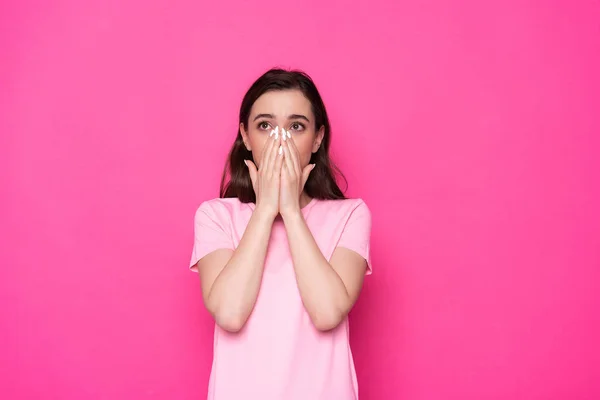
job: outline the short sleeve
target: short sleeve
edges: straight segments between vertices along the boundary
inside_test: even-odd
[[[194,272],[198,272],[196,265],[198,261],[208,254],[219,249],[235,249],[230,235],[227,233],[225,227],[227,225],[222,222],[223,218],[204,202],[200,206],[195,213],[194,222],[194,241],[191,259],[189,268]]]
[[[367,262],[367,266],[366,275],[370,275],[372,272],[370,253],[370,244],[371,228],[372,224],[370,211],[365,202],[360,200],[359,204],[354,208],[349,217],[342,232],[339,240],[337,246],[349,249],[361,255]]]

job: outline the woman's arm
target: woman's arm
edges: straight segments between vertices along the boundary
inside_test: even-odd
[[[273,214],[257,208],[253,213],[238,246],[235,250],[225,249],[216,250],[204,257],[198,262],[197,266],[201,281],[204,304],[220,327],[231,332],[237,332],[243,327],[252,311],[259,291],[267,248],[274,218]]]
[[[251,160],[245,160],[256,196],[256,206],[236,250],[224,249],[215,251],[199,261],[197,266],[200,276],[204,301],[206,307],[220,327],[231,332],[237,332],[244,326],[253,309],[259,292],[268,244],[273,223],[278,211],[280,177],[283,158],[278,152],[282,140],[273,130],[267,143],[263,147],[259,171]]]
[[[282,214],[286,229],[298,286],[303,303],[313,323],[317,329],[325,331],[335,328],[347,315],[356,301],[361,290],[367,264],[366,260],[354,251],[341,247],[335,249],[329,263],[321,252],[310,231],[300,210],[298,210],[290,214]]]
[[[315,327],[320,330],[329,330],[335,328],[346,316],[355,302],[361,290],[367,264],[366,259],[354,251],[339,246],[335,249],[329,262],[325,259],[308,228],[300,207],[300,196],[310,173],[316,164],[310,164],[301,168],[299,152],[293,140],[284,140],[282,146],[285,162],[281,172],[282,178],[281,183],[280,210],[285,226],[299,290],[303,303]],[[364,227],[370,229],[368,225]]]

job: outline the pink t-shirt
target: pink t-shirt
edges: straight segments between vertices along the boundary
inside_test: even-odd
[[[229,333],[215,325],[213,361],[208,394],[208,400],[353,400],[358,398],[357,380],[349,340],[349,327],[347,318],[334,330],[326,332],[317,331],[303,305],[297,286],[285,228],[281,219],[276,219],[271,232],[260,291],[253,310],[243,329],[237,333]],[[368,261],[367,274],[371,274],[370,249],[371,213],[362,199],[330,200],[313,200],[301,210],[307,224],[324,256],[329,260],[335,248],[339,246],[355,251]],[[195,238],[190,267],[195,272],[198,260],[215,250],[223,248],[234,249],[238,245],[255,207],[254,203],[242,203],[236,198],[206,200],[195,213]]]

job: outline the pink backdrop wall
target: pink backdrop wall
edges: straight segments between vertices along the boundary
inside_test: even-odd
[[[254,2],[88,1],[53,2],[13,1],[0,5],[0,178],[0,264],[0,396],[4,399],[199,399],[205,396],[211,359],[212,323],[202,305],[197,276],[187,271],[192,242],[192,215],[201,201],[216,196],[223,160],[234,136],[239,101],[252,80],[271,66],[298,67],[312,74],[322,92],[334,123],[333,152],[350,183],[348,195],[365,199],[373,211],[373,272],[351,317],[352,337],[362,399],[600,399],[600,203],[598,151],[600,147],[600,4],[596,1],[429,1],[423,2],[369,1],[367,5],[350,6],[348,1]]]

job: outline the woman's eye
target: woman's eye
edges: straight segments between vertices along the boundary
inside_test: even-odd
[[[261,129],[265,130],[269,128],[269,123],[267,122],[261,122],[258,127],[260,128],[258,129]]]
[[[296,122],[292,124],[291,127],[294,130],[301,130],[305,127],[301,124]]]

